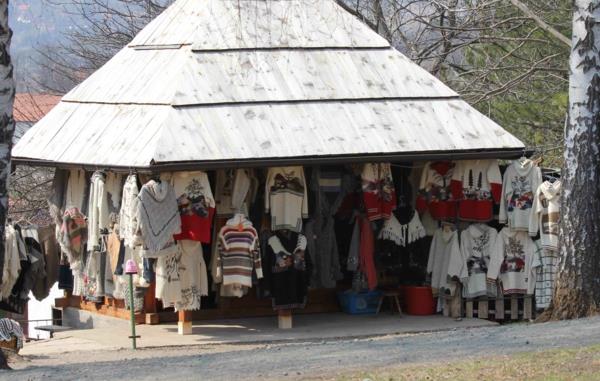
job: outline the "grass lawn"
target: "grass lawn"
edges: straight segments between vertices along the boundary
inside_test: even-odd
[[[358,380],[381,381],[420,380],[541,380],[557,381],[561,380],[600,380],[600,345],[588,347],[523,353],[507,356],[487,357],[475,360],[447,362],[406,366],[340,376],[337,380],[342,381]]]

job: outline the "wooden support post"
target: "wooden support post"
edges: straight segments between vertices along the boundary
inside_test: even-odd
[[[145,324],[152,325],[156,325],[160,323],[160,317],[158,313],[145,313]]]
[[[293,325],[292,324],[292,311],[290,310],[279,310],[278,313],[278,325],[279,329],[291,329]]]
[[[504,299],[502,295],[495,300],[495,316],[496,320],[504,320],[505,311],[504,308]]]
[[[459,283],[455,291],[455,295],[451,298],[449,308],[449,316],[453,318],[457,318],[462,317],[462,287]]]
[[[154,325],[159,324],[160,321],[158,313],[157,302],[155,294],[155,290],[156,286],[155,282],[152,282],[146,291],[144,298],[145,323],[150,325]]]
[[[524,320],[528,320],[533,319],[532,299],[532,295],[527,295],[524,297],[523,308],[523,318]]]
[[[466,303],[466,317],[469,318],[473,318],[473,300],[467,300]]]
[[[144,296],[144,312],[149,313],[158,313],[157,306],[155,292],[155,282],[152,282],[149,287],[148,287]]]
[[[515,295],[511,295],[511,320],[518,320],[518,297]]]
[[[183,335],[187,335],[192,334],[192,312],[190,311],[179,311],[178,314],[178,334]]]
[[[450,301],[451,301],[449,297],[445,296],[443,299],[443,310],[442,308],[443,316],[445,317],[449,317],[450,315]]]
[[[478,318],[483,319],[488,319],[488,301],[487,299],[485,300],[479,300],[478,305]]]

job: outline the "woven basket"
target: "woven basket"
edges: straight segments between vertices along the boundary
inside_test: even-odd
[[[13,337],[11,340],[7,341],[0,341],[0,349],[13,351],[14,352],[18,353],[17,346],[17,339]]]

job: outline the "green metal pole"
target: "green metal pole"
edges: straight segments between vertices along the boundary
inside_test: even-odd
[[[133,348],[135,351],[136,347],[136,341],[135,320],[135,315],[133,285],[133,274],[129,274],[129,283],[130,305],[130,309],[131,329],[132,335],[131,337],[133,341],[132,342]]]

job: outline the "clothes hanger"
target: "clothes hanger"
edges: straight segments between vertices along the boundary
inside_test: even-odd
[[[450,232],[455,230],[456,229],[456,225],[454,223],[447,221],[442,221],[441,223],[441,227],[444,232]]]
[[[162,181],[160,177],[160,173],[154,173],[150,176],[150,180],[152,180],[156,182],[157,184],[161,184]]]
[[[524,148],[523,151],[522,156],[518,159],[518,163],[521,165],[523,165],[528,159],[526,155],[526,148]]]

